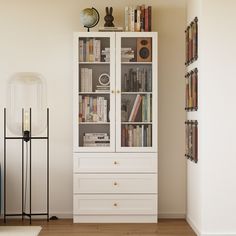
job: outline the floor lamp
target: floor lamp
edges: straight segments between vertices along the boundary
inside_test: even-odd
[[[25,217],[29,217],[30,223],[31,225],[32,216],[36,216],[43,215],[47,216],[47,220],[49,220],[49,110],[46,106],[46,83],[43,77],[39,73],[24,72],[13,75],[9,80],[7,90],[7,108],[4,108],[4,208],[4,221],[6,224],[6,218],[12,216],[21,216],[23,221]],[[22,144],[21,151],[21,177],[22,187],[21,192],[22,194],[21,213],[9,214],[6,209],[7,205],[7,159],[7,140],[21,140]],[[46,180],[47,210],[43,213],[36,213],[32,212],[32,140],[37,140],[46,140],[47,155],[46,168]],[[29,200],[29,208],[27,213],[26,207],[27,201],[27,196]],[[37,136],[41,133],[46,130],[46,136]],[[11,134],[12,135],[7,135],[7,127]]]

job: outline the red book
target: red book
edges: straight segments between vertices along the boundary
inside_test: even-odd
[[[148,14],[148,8],[146,8],[145,11],[145,32],[148,32],[149,30],[148,26],[149,24],[148,19],[149,21],[148,17],[149,19]]]

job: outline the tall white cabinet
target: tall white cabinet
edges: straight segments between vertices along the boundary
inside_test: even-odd
[[[158,206],[158,195],[157,191],[158,187],[157,165],[158,161],[157,148],[158,141],[157,136],[157,86],[158,82],[157,73],[157,32],[75,32],[74,37],[74,75],[73,128],[74,132],[73,153],[74,164],[73,173],[73,216],[75,223],[90,222],[157,222]]]

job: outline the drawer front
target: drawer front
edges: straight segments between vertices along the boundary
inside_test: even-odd
[[[104,157],[100,156],[96,157],[91,156],[85,157],[78,157],[78,154],[74,154],[74,173],[78,173],[105,172],[116,173],[135,172],[144,173],[146,172],[151,173],[149,172],[156,173],[157,171],[157,157],[154,157],[154,155],[144,156],[118,156],[112,154],[112,156],[108,157]]]
[[[79,215],[105,215],[110,214],[108,215],[126,214],[133,215],[131,214],[146,215],[157,215],[157,195],[87,195],[81,194],[83,195],[74,195],[74,214]]]
[[[74,193],[88,193],[86,194],[95,193],[113,193],[111,194],[118,193],[157,193],[157,174],[74,174]]]

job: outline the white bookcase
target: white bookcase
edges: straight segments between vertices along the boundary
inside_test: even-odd
[[[157,181],[157,146],[158,142],[157,137],[157,86],[158,82],[157,77],[157,32],[75,32],[74,37],[74,86],[73,117],[74,137],[73,149],[74,167],[73,171],[74,185],[73,189],[74,203],[74,222],[157,222]]]

